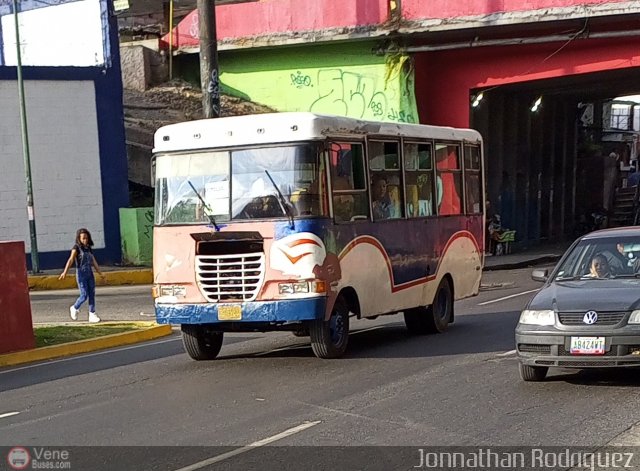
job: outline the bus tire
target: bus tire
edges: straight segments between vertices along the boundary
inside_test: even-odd
[[[420,307],[409,309],[404,312],[405,323],[408,330],[411,334],[418,335],[422,335],[434,333],[441,333],[445,332],[453,316],[453,295],[450,283],[447,279],[443,279],[437,289],[432,305],[425,307]]]
[[[338,298],[335,303],[329,320],[320,319],[310,322],[309,329],[312,349],[314,353],[318,358],[327,359],[337,358],[343,355],[347,349],[349,330],[349,311],[345,303],[342,298]]]
[[[205,360],[212,360],[217,357],[221,349],[223,341],[223,332],[216,331],[205,325],[181,324],[183,345],[186,351],[191,358],[198,361]]]

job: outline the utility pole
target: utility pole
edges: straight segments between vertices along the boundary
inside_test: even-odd
[[[169,32],[169,55],[168,59],[169,69],[169,80],[173,80],[173,45],[174,33],[173,28],[174,6],[174,0],[163,0],[163,8],[164,22],[163,26],[165,30]]]
[[[15,25],[15,29],[17,60],[17,77],[20,107],[22,143],[26,182],[27,196],[27,209],[29,224],[31,252],[32,272],[39,273],[39,263],[36,228],[34,213],[34,208],[29,145],[24,88],[24,83],[22,75],[22,67],[17,0],[13,0],[13,5]]]
[[[217,40],[215,10],[215,0],[197,0],[197,6],[199,21],[200,61],[201,83],[203,95],[203,114],[205,118],[216,118],[220,116],[220,87],[218,65]]]

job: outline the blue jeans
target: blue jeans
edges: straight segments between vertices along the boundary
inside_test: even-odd
[[[79,309],[84,302],[88,299],[89,301],[89,312],[95,312],[95,279],[92,272],[86,273],[78,272],[76,276],[78,287],[80,291],[80,295],[74,305],[74,309]]]

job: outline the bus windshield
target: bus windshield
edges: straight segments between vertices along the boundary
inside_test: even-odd
[[[315,143],[302,144],[274,147],[158,155],[156,159],[156,196],[155,221],[156,225],[175,224],[200,224],[209,222],[211,216],[218,222],[234,220],[284,218],[290,216],[326,216],[324,169],[320,145]]]

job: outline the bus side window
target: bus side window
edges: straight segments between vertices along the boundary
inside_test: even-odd
[[[462,172],[460,158],[460,146],[456,144],[436,143],[435,148],[437,179],[436,183],[438,210],[438,215],[453,215],[462,213]]]
[[[406,206],[406,213],[408,218],[431,216],[435,214],[434,205],[435,201],[434,196],[434,189],[432,145],[429,143],[404,143],[404,150],[405,182]]]
[[[403,208],[402,175],[400,164],[399,142],[395,141],[377,141],[371,140],[368,147],[369,151],[369,163],[371,182],[371,196],[374,221],[381,220],[402,218],[404,213]]]
[[[369,209],[365,177],[364,154],[363,144],[357,143],[342,143],[332,142],[330,149],[330,162],[331,166],[333,214],[336,222],[346,222],[365,219],[369,218]]]
[[[481,174],[480,161],[480,148],[477,146],[465,145],[464,149],[465,177],[466,214],[479,214],[483,212],[483,206],[481,203],[481,194],[482,194],[480,174]]]

